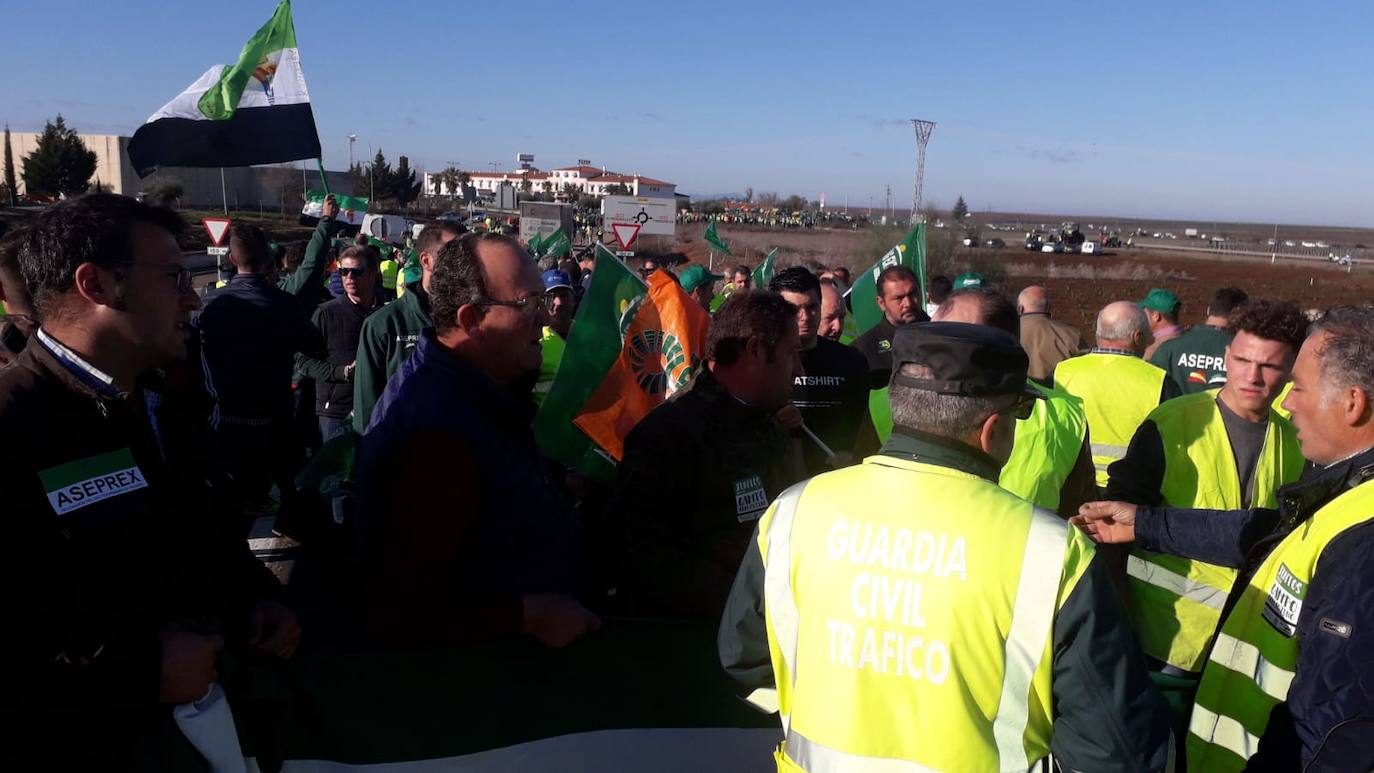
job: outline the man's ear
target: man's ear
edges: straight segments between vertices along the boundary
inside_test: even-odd
[[[1348,387],[1345,391],[1342,402],[1345,410],[1343,418],[1345,425],[1353,427],[1359,425],[1368,420],[1368,414],[1371,408],[1369,396],[1363,389],[1356,387]]]
[[[762,340],[757,336],[750,336],[745,343],[744,358],[757,362],[763,362],[766,358],[767,353],[766,348]]]
[[[995,444],[995,433],[1000,429],[1000,423],[1007,418],[1005,414],[999,413],[995,413],[986,418],[979,431],[979,446],[985,453],[992,454]]]
[[[73,274],[73,288],[86,300],[97,305],[108,306],[117,306],[120,301],[120,293],[112,269],[103,269],[93,263],[88,262],[78,265]]]
[[[474,304],[465,304],[458,309],[456,317],[457,326],[468,335],[475,338],[481,336],[480,321],[484,313],[482,307]]]

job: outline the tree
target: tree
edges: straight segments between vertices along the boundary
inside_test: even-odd
[[[526,174],[522,180],[520,186],[520,190],[526,193],[532,192],[533,186],[533,181]]]
[[[358,187],[362,189],[360,195],[366,195],[371,199],[386,198],[389,194],[389,187],[393,179],[393,172],[391,167],[384,157],[383,151],[379,148],[371,164],[361,170]]]
[[[547,179],[542,182],[541,187],[543,192],[547,194],[551,194],[553,190],[553,182]]]
[[[170,207],[184,195],[184,186],[176,179],[161,179],[153,182],[147,189],[147,196],[161,206]]]
[[[619,195],[626,196],[631,195],[631,191],[629,187],[622,183],[616,183],[607,186],[606,193],[608,195]]]
[[[17,185],[13,159],[10,129],[6,123],[4,135],[3,170],[4,202],[13,208],[17,203]]]
[[[579,187],[573,183],[569,182],[562,185],[561,194],[564,199],[571,202],[576,201],[580,191]]]
[[[789,196],[777,205],[780,209],[788,212],[805,210],[807,205],[806,201],[803,197],[794,194]]]
[[[68,128],[60,113],[54,121],[46,123],[33,152],[24,159],[23,176],[29,195],[72,196],[86,192],[96,168],[97,155],[86,147],[74,129]]]
[[[757,202],[759,206],[765,209],[777,208],[779,199],[777,194],[772,192],[764,192],[757,195]]]
[[[957,199],[951,212],[951,218],[956,221],[963,221],[970,214],[966,203],[961,195]]]
[[[744,194],[744,203],[752,203],[754,195],[754,189],[751,187],[746,187]]]
[[[407,155],[400,155],[396,169],[389,177],[388,193],[403,207],[418,198],[421,188],[421,184],[417,179],[416,171],[410,168]]]

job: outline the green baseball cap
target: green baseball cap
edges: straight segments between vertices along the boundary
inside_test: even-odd
[[[706,283],[718,281],[724,278],[723,275],[711,273],[706,267],[699,265],[692,265],[683,270],[679,276],[680,285],[686,292],[691,292]]]
[[[1139,304],[1140,308],[1153,310],[1157,312],[1168,314],[1176,313],[1181,304],[1177,295],[1169,290],[1161,288],[1153,288]]]
[[[985,286],[985,278],[981,273],[969,272],[960,275],[953,281],[953,288],[956,290],[981,287]]]

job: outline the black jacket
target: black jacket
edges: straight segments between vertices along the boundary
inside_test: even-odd
[[[206,387],[216,403],[209,423],[215,428],[225,421],[283,419],[292,416],[293,400],[291,387],[296,352],[320,350],[320,335],[302,309],[298,299],[272,285],[265,276],[239,273],[223,288],[211,295],[199,315],[197,324],[202,334],[202,356]]]
[[[137,766],[140,749],[166,715],[158,700],[161,650],[158,629],[170,623],[204,632],[220,632],[232,639],[250,601],[276,593],[280,587],[270,572],[253,558],[243,540],[231,537],[232,520],[218,511],[199,477],[169,474],[148,424],[142,398],[82,379],[35,336],[11,366],[0,372],[0,491],[5,499],[0,514],[7,552],[0,566],[0,735],[10,755],[33,756],[52,769],[118,770]]]
[[[1374,769],[1374,577],[1369,568],[1374,556],[1374,521],[1367,521],[1340,534],[1325,547],[1309,584],[1297,624],[1298,658],[1295,677],[1285,701],[1275,708],[1248,770],[1346,771]],[[1374,478],[1374,449],[1327,468],[1309,467],[1300,481],[1277,489],[1280,508],[1229,511],[1142,508],[1136,517],[1136,543],[1144,548],[1240,569],[1222,616],[1223,622],[1257,570],[1279,542],[1337,496]],[[1321,626],[1322,621],[1343,623],[1347,626]]]
[[[607,509],[612,524],[625,541],[617,595],[625,604],[628,615],[717,620],[756,522],[772,499],[804,477],[798,449],[771,413],[742,403],[723,388],[706,369],[702,371],[688,389],[653,410],[628,434],[614,492]]]
[[[1149,679],[1142,654],[1121,609],[1121,603],[1099,556],[1095,556],[1054,617],[1052,652],[1053,724],[1052,753],[1062,770],[1111,771],[1165,770],[1170,747],[1169,711]],[[718,650],[721,663],[744,697],[758,689],[775,687],[764,616],[764,565],[758,551],[757,527],[735,580],[718,632]],[[883,454],[956,469],[996,482],[998,469],[993,459],[964,445],[898,426],[882,450]]]
[[[360,336],[364,320],[381,305],[376,298],[370,308],[353,303],[345,294],[317,307],[311,321],[322,337],[323,348],[312,352],[301,352],[296,355],[296,369],[316,382],[316,412],[318,416],[341,419],[350,416],[352,409],[354,388],[351,378],[345,376],[345,367],[356,361]]]

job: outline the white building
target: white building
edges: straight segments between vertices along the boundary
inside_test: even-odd
[[[468,172],[472,187],[480,192],[495,192],[500,184],[508,182],[520,190],[527,179],[530,183],[529,191],[537,193],[547,192],[562,197],[565,186],[571,185],[581,194],[605,196],[612,185],[623,185],[633,196],[671,198],[676,194],[676,184],[636,174],[627,175],[588,165],[579,165],[547,171],[535,169],[515,169],[508,172]],[[429,195],[455,195],[440,179],[440,173],[426,172],[423,181],[424,191]]]

